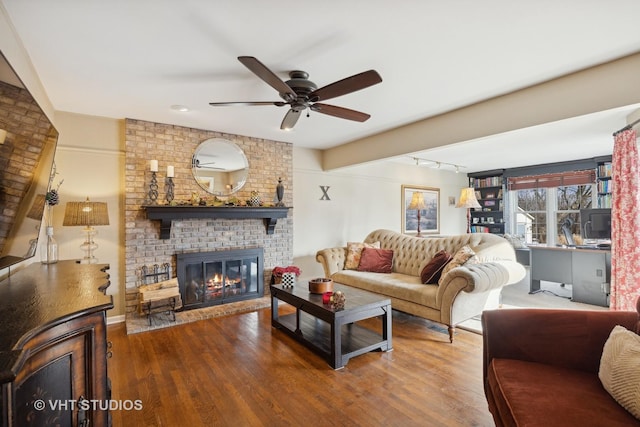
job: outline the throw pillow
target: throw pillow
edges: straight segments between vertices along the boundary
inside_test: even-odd
[[[464,265],[466,263],[478,263],[477,258],[475,252],[467,245],[465,245],[456,252],[451,260],[443,269],[438,284],[442,284],[444,279],[449,272],[453,269],[460,266]]]
[[[353,242],[349,242],[347,245],[347,255],[344,269],[349,269],[353,270],[357,269],[360,262],[361,255],[363,248],[380,248],[380,242],[368,243]]]
[[[442,251],[437,252],[434,256],[429,262],[423,269],[421,273],[421,283],[426,284],[437,284],[443,270],[448,263],[452,260],[452,256],[445,250],[440,250]]]
[[[617,324],[612,331],[604,346],[598,375],[604,388],[617,402],[638,419],[640,419],[640,377],[640,336]]]
[[[363,271],[381,273],[392,273],[393,257],[393,250],[384,249],[364,248],[362,251],[360,262],[357,271]]]

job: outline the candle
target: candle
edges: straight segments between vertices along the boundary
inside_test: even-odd
[[[174,166],[169,165],[168,167],[167,165],[167,177],[172,178],[174,177]]]
[[[158,160],[150,160],[150,171],[153,172],[158,172]]]
[[[333,295],[333,292],[325,292],[324,294],[323,292],[322,298],[323,304],[329,304]]]

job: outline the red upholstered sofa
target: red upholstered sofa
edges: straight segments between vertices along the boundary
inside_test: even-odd
[[[484,355],[484,386],[489,408],[497,427],[506,426],[640,426],[640,421],[619,405],[602,386],[598,374],[603,347],[615,325],[620,325],[632,331],[639,332],[639,312],[590,311],[531,309],[503,309],[482,312]]]

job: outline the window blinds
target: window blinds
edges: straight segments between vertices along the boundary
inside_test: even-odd
[[[594,183],[596,178],[594,169],[589,170],[582,170],[529,176],[509,177],[507,180],[508,190],[514,190],[544,188],[550,188],[575,185],[586,185]]]

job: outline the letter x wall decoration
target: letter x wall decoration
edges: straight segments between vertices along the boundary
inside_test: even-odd
[[[322,198],[321,196],[320,200],[325,200],[329,201],[331,200],[328,194],[329,186],[320,186],[320,188],[322,191]]]

